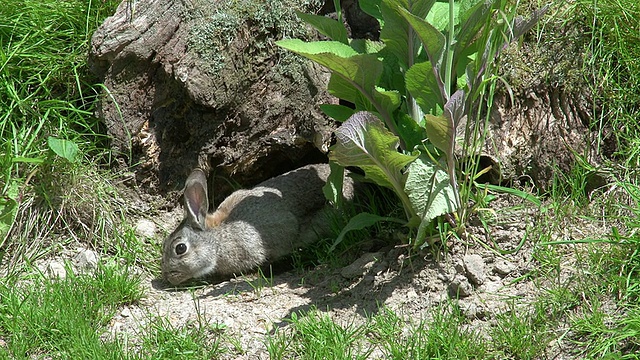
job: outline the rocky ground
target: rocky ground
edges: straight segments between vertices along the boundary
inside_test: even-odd
[[[531,230],[535,228],[540,217],[537,209],[527,205],[522,199],[501,194],[493,204],[492,221],[488,229],[478,222],[470,224],[468,241],[450,240],[446,251],[429,251],[415,252],[405,245],[388,246],[377,251],[364,253],[349,265],[338,269],[320,267],[304,272],[293,270],[266,277],[251,275],[189,289],[173,289],[160,279],[147,278],[142,282],[146,295],[140,303],[120,309],[110,323],[108,336],[135,338],[135,334],[153,319],[148,315],[165,317],[176,327],[204,321],[224,330],[225,334],[238,340],[242,352],[227,354],[232,358],[268,358],[265,342],[267,336],[277,328],[287,326],[287,319],[294,313],[315,308],[327,312],[336,323],[357,323],[374,314],[383,306],[411,319],[423,319],[431,308],[458,296],[458,306],[473,327],[481,330],[489,326],[496,315],[514,305],[525,307],[539,294],[541,283],[535,276],[528,276],[538,265],[533,256],[534,251]],[[570,273],[573,267],[569,256],[563,271]],[[568,233],[558,234],[558,238],[571,239],[574,235]],[[496,244],[500,249],[514,253],[502,255],[495,249]],[[181,218],[175,210],[168,218]]]
[[[166,318],[174,328],[204,322],[224,332],[226,337],[239,341],[234,346],[243,350],[227,352],[223,357],[238,359],[269,358],[265,339],[277,329],[288,326],[288,320],[294,313],[317,309],[327,313],[337,324],[359,324],[385,307],[406,318],[419,320],[428,318],[430,309],[458,297],[457,305],[469,321],[469,326],[482,332],[488,328],[499,314],[517,307],[525,310],[544,289],[546,278],[537,274],[540,264],[535,255],[540,243],[540,233],[551,215],[542,213],[538,207],[516,196],[501,194],[491,204],[491,210],[486,210],[484,226],[476,215],[468,227],[468,240],[452,239],[438,251],[432,250],[415,251],[405,245],[388,245],[373,252],[364,252],[354,261],[342,268],[319,267],[307,270],[290,270],[266,276],[254,274],[188,288],[177,289],[139,269],[144,278],[142,284],[145,295],[139,303],[119,309],[109,325],[105,338],[119,337],[135,343],[136,335],[158,317]],[[171,231],[181,218],[181,208],[164,213],[165,222],[156,231],[150,219],[140,219],[137,230],[141,237],[157,234],[154,241],[162,242],[162,234]],[[586,223],[570,226],[558,226],[559,230],[546,241],[583,239],[587,235],[603,232],[596,224]],[[97,253],[84,249],[76,249],[63,255],[77,270],[90,269],[99,261]],[[576,273],[575,245],[555,245],[564,257],[561,263],[559,278],[566,278]],[[64,262],[52,258],[40,264],[41,269],[64,277]],[[550,358],[563,359],[568,349],[559,341],[549,346]]]

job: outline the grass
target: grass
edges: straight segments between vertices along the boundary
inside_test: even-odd
[[[56,359],[80,358],[87,359],[141,359],[156,358],[213,359],[228,351],[222,345],[224,326],[209,323],[201,316],[198,322],[178,327],[171,324],[168,319],[155,316],[133,337],[129,339],[121,333],[111,337],[107,333],[107,327],[118,309],[125,305],[136,305],[143,295],[140,289],[140,278],[132,275],[127,267],[113,263],[100,265],[95,274],[77,275],[67,268],[67,277],[61,279],[49,277],[34,271],[31,276],[19,278],[13,277],[0,280],[0,359],[40,358],[44,356]]]
[[[148,313],[147,325],[130,338],[106,336],[110,321],[122,306],[134,306],[145,296],[134,268],[158,275],[158,244],[141,241],[126,220],[130,216],[116,185],[118,176],[105,168],[110,161],[104,129],[93,115],[99,85],[88,72],[86,59],[91,35],[100,22],[116,8],[117,1],[25,0],[8,2],[0,7],[0,228],[0,261],[4,276],[0,280],[0,359],[41,358],[106,358],[111,359],[176,358],[206,359],[245,354],[241,341],[226,333],[224,325],[209,323],[205,315],[183,326],[176,326],[167,318]],[[576,154],[576,163],[571,173],[559,174],[536,215],[536,226],[527,230],[536,267],[522,277],[533,280],[539,291],[534,299],[511,298],[504,310],[489,311],[485,329],[478,329],[461,313],[455,300],[436,306],[417,319],[381,306],[375,314],[344,323],[317,309],[292,313],[285,326],[266,336],[265,347],[272,359],[317,358],[465,359],[537,359],[552,356],[558,348],[569,357],[592,359],[635,359],[640,349],[640,188],[636,177],[640,159],[640,126],[637,121],[640,78],[637,35],[640,6],[633,0],[576,0],[564,13],[590,30],[584,76],[593,80],[595,99],[593,128],[599,131],[594,143],[604,149],[607,136],[618,144],[613,163],[598,169]],[[100,251],[102,260],[94,274],[80,275],[68,269],[66,278],[56,279],[37,272],[38,261],[75,246],[92,247]],[[312,250],[312,259],[297,258],[298,268],[321,264],[340,267],[362,246],[363,233],[353,233],[332,252],[330,240]],[[498,216],[491,207],[492,191],[482,194],[469,193],[488,220],[512,211],[504,208]],[[49,143],[49,137],[68,141],[78,147],[78,158],[61,157]],[[392,199],[372,192],[367,203],[369,212],[389,213]],[[251,284],[257,293],[275,283],[270,275],[263,274]],[[373,230],[377,234],[392,234],[399,230],[385,224]],[[607,183],[593,186],[592,177],[604,172]],[[618,132],[606,134],[604,123]]]
[[[54,2],[28,0],[7,2],[0,10],[0,116],[0,138],[4,139],[0,147],[0,237],[4,245],[0,253],[0,259],[11,255],[10,262],[14,263],[16,258],[34,258],[42,255],[42,251],[56,247],[45,242],[55,234],[66,241],[82,239],[93,243],[116,233],[118,198],[105,170],[98,169],[94,164],[108,160],[107,139],[93,113],[99,86],[89,73],[86,59],[91,35],[100,22],[115,9],[116,1],[63,0]],[[50,138],[59,139],[79,149],[79,156],[66,158],[57,155],[50,146]],[[25,248],[28,238],[32,248]]]
[[[609,123],[612,128],[617,130],[613,137],[618,146],[618,160],[630,169],[637,168],[640,164],[640,154],[638,145],[640,140],[640,126],[636,119],[640,110],[637,106],[640,96],[638,90],[640,83],[640,66],[637,61],[640,51],[637,42],[638,23],[636,19],[640,16],[640,4],[632,0],[604,1],[579,0],[575,2],[576,19],[584,21],[584,26],[590,30],[591,39],[589,50],[593,56],[586,57],[584,73],[595,80],[593,92],[601,106],[594,109],[596,121],[594,125],[599,131],[597,142],[601,147],[606,136],[603,132],[605,124]]]
[[[267,348],[272,359],[302,358],[307,359],[366,359],[370,357],[389,359],[473,359],[484,358],[488,353],[488,343],[476,332],[463,327],[466,321],[451,303],[434,308],[428,315],[431,320],[417,321],[403,317],[388,308],[381,308],[379,313],[366,319],[362,324],[351,323],[339,325],[327,314],[315,309],[306,312],[294,313],[289,320],[289,327],[278,330],[267,339]]]
[[[270,338],[267,346],[270,356],[275,359],[297,358],[314,359],[325,359],[329,358],[340,359],[365,359],[371,352],[362,341],[365,334],[365,326],[350,324],[343,326],[336,323],[327,315],[316,310],[312,310],[299,316],[295,312],[290,319],[291,328],[277,333],[274,337]]]
[[[36,274],[25,279],[5,278],[0,282],[0,335],[6,347],[0,349],[7,358],[26,358],[48,354],[56,358],[111,358],[110,353],[117,349],[116,343],[102,341],[99,329],[104,329],[115,313],[118,306],[136,303],[142,295],[139,289],[139,279],[130,275],[126,269],[121,267],[101,266],[94,275],[75,275],[68,269],[66,279],[52,279]]]
[[[155,317],[148,326],[148,330],[142,334],[142,352],[147,358],[168,359],[180,358],[185,359],[214,359],[227,352],[227,349],[223,348],[221,343],[223,339],[219,336],[223,329],[219,327],[209,325],[205,323],[191,324],[181,327],[176,327],[171,324],[168,319],[161,317]]]

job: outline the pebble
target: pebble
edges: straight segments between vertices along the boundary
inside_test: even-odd
[[[351,264],[345,267],[341,271],[341,276],[347,279],[352,279],[363,275],[369,271],[373,266],[377,262],[382,258],[383,254],[382,252],[377,252],[373,253],[367,253],[363,255]]]
[[[63,262],[60,260],[54,259],[49,261],[45,268],[45,273],[49,275],[50,278],[54,278],[63,279],[66,277],[66,269]]]
[[[88,272],[93,271],[97,269],[99,256],[95,251],[88,249],[80,249],[78,253],[74,256],[73,260],[72,260],[76,268],[82,272]]]
[[[136,235],[146,238],[153,238],[156,232],[157,228],[155,223],[147,219],[139,219],[135,225],[134,230]]]
[[[121,312],[120,315],[121,317],[126,318],[131,316],[131,309],[130,311],[129,307],[124,307]]]
[[[493,270],[496,274],[503,276],[505,276],[509,274],[515,270],[515,265],[512,263],[508,261],[504,260],[500,260],[495,263]]]
[[[449,287],[449,292],[452,297],[457,297],[461,298],[470,296],[473,292],[473,288],[466,276],[461,275],[457,275],[450,284]]]
[[[480,255],[474,254],[470,255],[465,255],[463,259],[464,265],[468,279],[475,285],[481,285],[485,282],[484,263],[483,259]]]
[[[462,301],[458,303],[462,313],[467,319],[471,320],[478,319],[482,319],[486,316],[486,312],[482,305],[478,305],[477,303],[473,302],[466,302]]]

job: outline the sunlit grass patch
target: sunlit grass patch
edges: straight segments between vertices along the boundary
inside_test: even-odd
[[[99,266],[95,274],[89,275],[76,275],[69,270],[65,279],[49,278],[37,273],[27,278],[8,277],[0,280],[0,335],[6,344],[6,350],[11,357],[38,356],[45,354],[59,358],[105,358],[114,351],[119,351],[117,344],[102,341],[100,329],[104,329],[120,305],[136,303],[141,297],[140,280],[128,272],[127,267]]]

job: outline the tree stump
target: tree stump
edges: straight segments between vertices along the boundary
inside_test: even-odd
[[[275,41],[284,37],[309,39],[313,33],[299,21],[294,11],[314,12],[324,4],[320,1],[298,0],[263,1],[249,0],[231,1],[139,0],[134,2],[124,1],[93,35],[90,57],[91,68],[104,82],[105,88],[100,100],[98,114],[105,124],[121,162],[135,170],[137,182],[154,194],[179,189],[190,170],[197,165],[209,168],[225,178],[235,174],[235,180],[247,186],[302,164],[323,159],[329,143],[334,124],[320,112],[317,104],[337,102],[325,90],[330,75],[326,70],[276,46]]]

